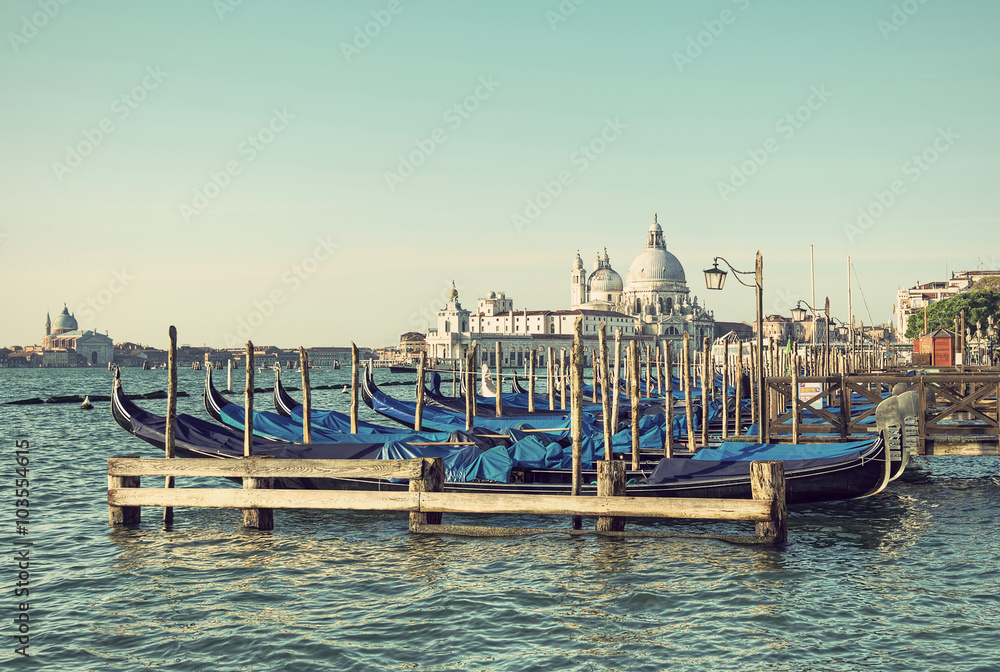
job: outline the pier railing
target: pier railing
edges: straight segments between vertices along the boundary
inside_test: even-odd
[[[409,460],[351,460],[275,459],[262,456],[223,460],[192,458],[167,458],[145,459],[134,456],[121,456],[108,459],[108,489],[109,523],[113,526],[138,525],[142,506],[243,508],[245,526],[260,529],[273,529],[273,509],[327,509],[408,512],[411,532],[462,532],[461,526],[440,526],[442,513],[466,513],[514,515],[531,514],[598,517],[597,531],[620,532],[627,517],[754,521],[758,538],[764,542],[783,543],[787,535],[784,474],[781,462],[753,462],[751,472],[754,499],[711,499],[643,497],[453,493],[443,491],[444,472],[442,458],[421,458]],[[409,480],[409,490],[329,490],[273,489],[273,479],[277,478]],[[140,487],[142,476],[243,478],[243,488]],[[626,492],[624,464],[617,460],[599,466],[598,492]],[[470,528],[481,532],[487,528]]]
[[[922,372],[912,376],[890,373],[844,374],[835,376],[765,377],[765,418],[764,434],[769,442],[797,442],[805,437],[810,442],[828,440],[844,440],[869,433],[876,405],[891,392],[917,391],[919,400],[918,425],[914,447],[916,454],[943,453],[935,444],[963,435],[993,442],[1000,441],[1000,374],[984,371],[966,372],[951,371],[928,373]],[[802,423],[802,412],[809,408],[820,422]],[[872,405],[857,414],[851,409],[859,403]],[[861,397],[860,403],[852,398],[853,394]]]

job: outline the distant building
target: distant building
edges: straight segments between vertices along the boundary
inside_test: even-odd
[[[944,281],[936,281],[922,284],[918,282],[914,287],[898,290],[895,308],[897,338],[901,341],[907,341],[905,335],[910,317],[930,305],[939,301],[969,290],[980,280],[990,277],[1000,277],[1000,270],[976,270],[970,271],[953,272],[951,279]]]
[[[81,357],[74,357],[69,354],[64,357],[56,354],[43,359],[43,366],[75,366],[83,362],[92,366],[105,366],[114,360],[114,349],[112,339],[107,335],[91,330],[79,330],[76,319],[64,304],[64,308],[53,323],[48,314],[46,317],[45,332],[42,342],[43,351],[74,353]]]
[[[544,366],[548,347],[557,350],[571,346],[575,321],[582,316],[584,337],[588,342],[585,360],[590,363],[590,350],[595,347],[599,323],[605,322],[609,341],[618,329],[626,341],[637,339],[651,345],[661,340],[679,341],[687,332],[699,349],[703,338],[712,338],[715,332],[713,315],[690,296],[683,267],[677,258],[667,250],[662,229],[655,218],[648,230],[645,248],[630,264],[625,282],[613,268],[606,250],[599,254],[589,275],[578,252],[570,272],[570,310],[528,310],[515,308],[514,301],[502,292],[492,292],[477,301],[475,312],[462,307],[458,300],[458,291],[453,285],[447,306],[437,313],[437,326],[428,331],[426,342],[428,354],[433,358],[445,359],[462,358],[473,340],[478,341],[480,362],[495,362],[495,346],[500,343],[504,366],[523,367],[530,351],[536,351],[538,366]]]

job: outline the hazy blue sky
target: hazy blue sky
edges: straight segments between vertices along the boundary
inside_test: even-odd
[[[847,318],[847,254],[851,254],[873,320],[888,321],[897,289],[963,269],[998,266],[1000,4],[992,0],[678,1],[543,0],[499,2],[184,0],[174,2],[6,0],[0,6],[0,263],[4,287],[0,345],[40,343],[45,315],[69,306],[82,326],[162,348],[174,323],[184,344],[223,346],[246,339],[285,346],[396,343],[401,332],[424,329],[454,278],[466,307],[491,290],[506,291],[522,309],[567,308],[569,270],[578,248],[588,266],[603,246],[622,276],[643,245],[654,211],[694,293],[722,320],[752,320],[754,293],[735,284],[709,296],[700,273],[716,254],[749,271],[758,247],[765,257],[765,310],[786,313],[795,299],[809,299],[809,244],[815,245],[817,300],[829,295],[835,316]],[[853,312],[870,322],[857,284]]]

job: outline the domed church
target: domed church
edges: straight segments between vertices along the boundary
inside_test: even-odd
[[[667,250],[662,229],[654,214],[654,221],[647,231],[645,248],[630,264],[624,284],[619,274],[613,269],[606,249],[598,255],[592,271],[588,276],[579,252],[571,271],[570,290],[572,308],[609,311],[633,317],[642,335],[680,337],[686,330],[694,338],[713,337],[714,316],[698,303],[697,297],[691,298],[683,267],[677,258]]]

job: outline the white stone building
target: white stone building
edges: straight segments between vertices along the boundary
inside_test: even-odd
[[[500,341],[505,366],[522,367],[530,350],[538,352],[538,366],[544,366],[548,347],[557,350],[570,347],[575,319],[581,315],[588,352],[595,347],[599,322],[606,322],[609,342],[618,328],[626,341],[637,339],[651,346],[663,339],[679,341],[685,331],[690,333],[696,349],[700,349],[703,337],[714,337],[714,316],[689,297],[684,270],[677,258],[666,250],[662,229],[655,218],[648,231],[645,249],[632,261],[625,283],[612,267],[606,250],[598,256],[591,273],[587,274],[578,253],[570,274],[570,310],[519,310],[504,293],[490,292],[487,297],[478,299],[475,312],[463,307],[458,299],[458,291],[453,285],[447,306],[437,313],[437,327],[429,331],[426,339],[428,356],[437,359],[463,358],[473,339],[479,343],[479,362],[495,362],[495,346]]]

